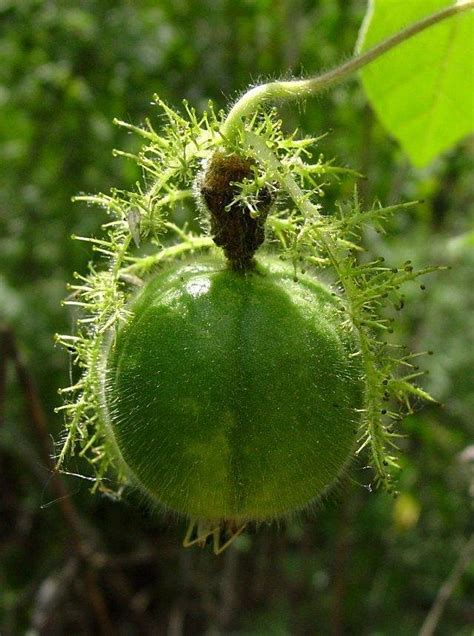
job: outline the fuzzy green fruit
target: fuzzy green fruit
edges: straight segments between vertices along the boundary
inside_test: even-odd
[[[325,286],[305,274],[295,282],[293,268],[270,257],[261,257],[255,268],[242,272],[232,271],[222,259],[203,257],[170,265],[152,278],[142,289],[131,305],[132,318],[119,332],[107,352],[105,386],[103,404],[111,433],[132,481],[155,501],[188,517],[219,521],[243,522],[279,517],[306,506],[331,485],[347,464],[353,450],[363,391],[358,357],[349,355],[357,349],[357,342],[342,322],[339,304]]]

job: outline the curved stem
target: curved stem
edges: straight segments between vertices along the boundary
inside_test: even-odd
[[[452,6],[447,7],[413,24],[381,42],[365,52],[353,58],[347,62],[331,70],[313,78],[288,81],[276,81],[254,87],[245,93],[234,105],[230,111],[222,127],[221,132],[223,136],[228,138],[233,136],[241,124],[242,118],[254,112],[261,103],[271,101],[296,99],[308,95],[314,95],[347,78],[361,68],[367,65],[388,51],[436,23],[465,11],[474,8],[474,0],[464,0]]]

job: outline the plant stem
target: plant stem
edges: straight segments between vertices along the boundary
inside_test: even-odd
[[[370,344],[370,340],[364,328],[357,302],[358,292],[352,280],[348,277],[344,276],[337,244],[333,236],[322,228],[320,232],[320,238],[324,245],[332,265],[337,274],[346,296],[353,324],[358,333],[366,383],[366,408],[364,420],[367,424],[369,434],[368,438],[371,448],[372,459],[379,478],[385,480],[387,476],[387,472],[384,466],[384,441],[386,437],[380,411],[378,370],[376,360]],[[260,159],[264,160],[274,173],[275,180],[279,181],[282,188],[286,190],[297,207],[302,213],[305,219],[320,220],[320,213],[318,207],[307,198],[291,174],[287,173],[282,169],[278,159],[259,136],[250,131],[244,131],[243,136],[244,142],[251,151],[255,152]],[[358,449],[357,454],[362,450],[365,444]],[[303,225],[302,232],[306,230]]]
[[[420,636],[432,636],[438,625],[446,604],[462,577],[474,558],[474,532],[469,538],[465,544],[452,571],[442,585],[432,606],[419,632]]]
[[[149,256],[138,258],[128,266],[120,270],[120,275],[135,274],[140,274],[148,271],[163,260],[176,258],[189,251],[204,249],[213,247],[214,243],[212,238],[207,236],[191,236],[184,237],[180,243],[164,248],[158,252]]]
[[[96,620],[99,632],[103,636],[113,636],[114,630],[106,602],[99,584],[96,572],[90,560],[92,549],[84,539],[84,527],[63,480],[55,465],[52,455],[49,432],[45,413],[32,375],[16,343],[15,335],[11,329],[4,327],[0,333],[3,352],[5,356],[5,360],[9,359],[13,363],[20,388],[23,393],[27,408],[28,415],[36,434],[39,445],[40,455],[51,476],[51,485],[56,497],[59,509],[66,524],[69,528],[71,539],[69,548],[75,552],[78,559],[84,566],[84,576],[85,590]]]
[[[474,0],[468,0],[445,8],[409,26],[392,36],[384,40],[365,52],[352,58],[347,62],[331,70],[313,78],[288,81],[277,81],[255,86],[245,93],[234,105],[230,111],[221,129],[222,135],[228,139],[233,137],[241,125],[243,118],[250,114],[254,113],[260,104],[271,101],[283,101],[296,99],[310,95],[314,95],[346,79],[361,68],[367,65],[388,51],[426,29],[439,22],[455,15],[474,8]]]

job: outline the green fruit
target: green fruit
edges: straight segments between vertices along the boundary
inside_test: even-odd
[[[339,302],[324,285],[306,275],[295,281],[293,268],[272,257],[261,257],[255,268],[242,272],[231,270],[221,258],[202,257],[168,266],[146,283],[131,305],[132,318],[119,332],[107,351],[103,407],[117,448],[133,482],[150,497],[166,507],[190,517],[219,521],[244,522],[278,517],[307,506],[333,483],[347,464],[353,450],[362,400],[362,381],[354,337],[342,320]]]

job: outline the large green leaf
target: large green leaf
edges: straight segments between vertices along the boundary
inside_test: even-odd
[[[424,166],[440,153],[474,130],[474,11],[468,11],[437,24],[406,41],[365,68],[361,73],[364,88],[374,110],[388,131],[398,140],[416,166]],[[406,26],[449,5],[453,4],[453,0],[370,0],[367,14],[360,33],[358,48],[362,51],[367,49]]]

